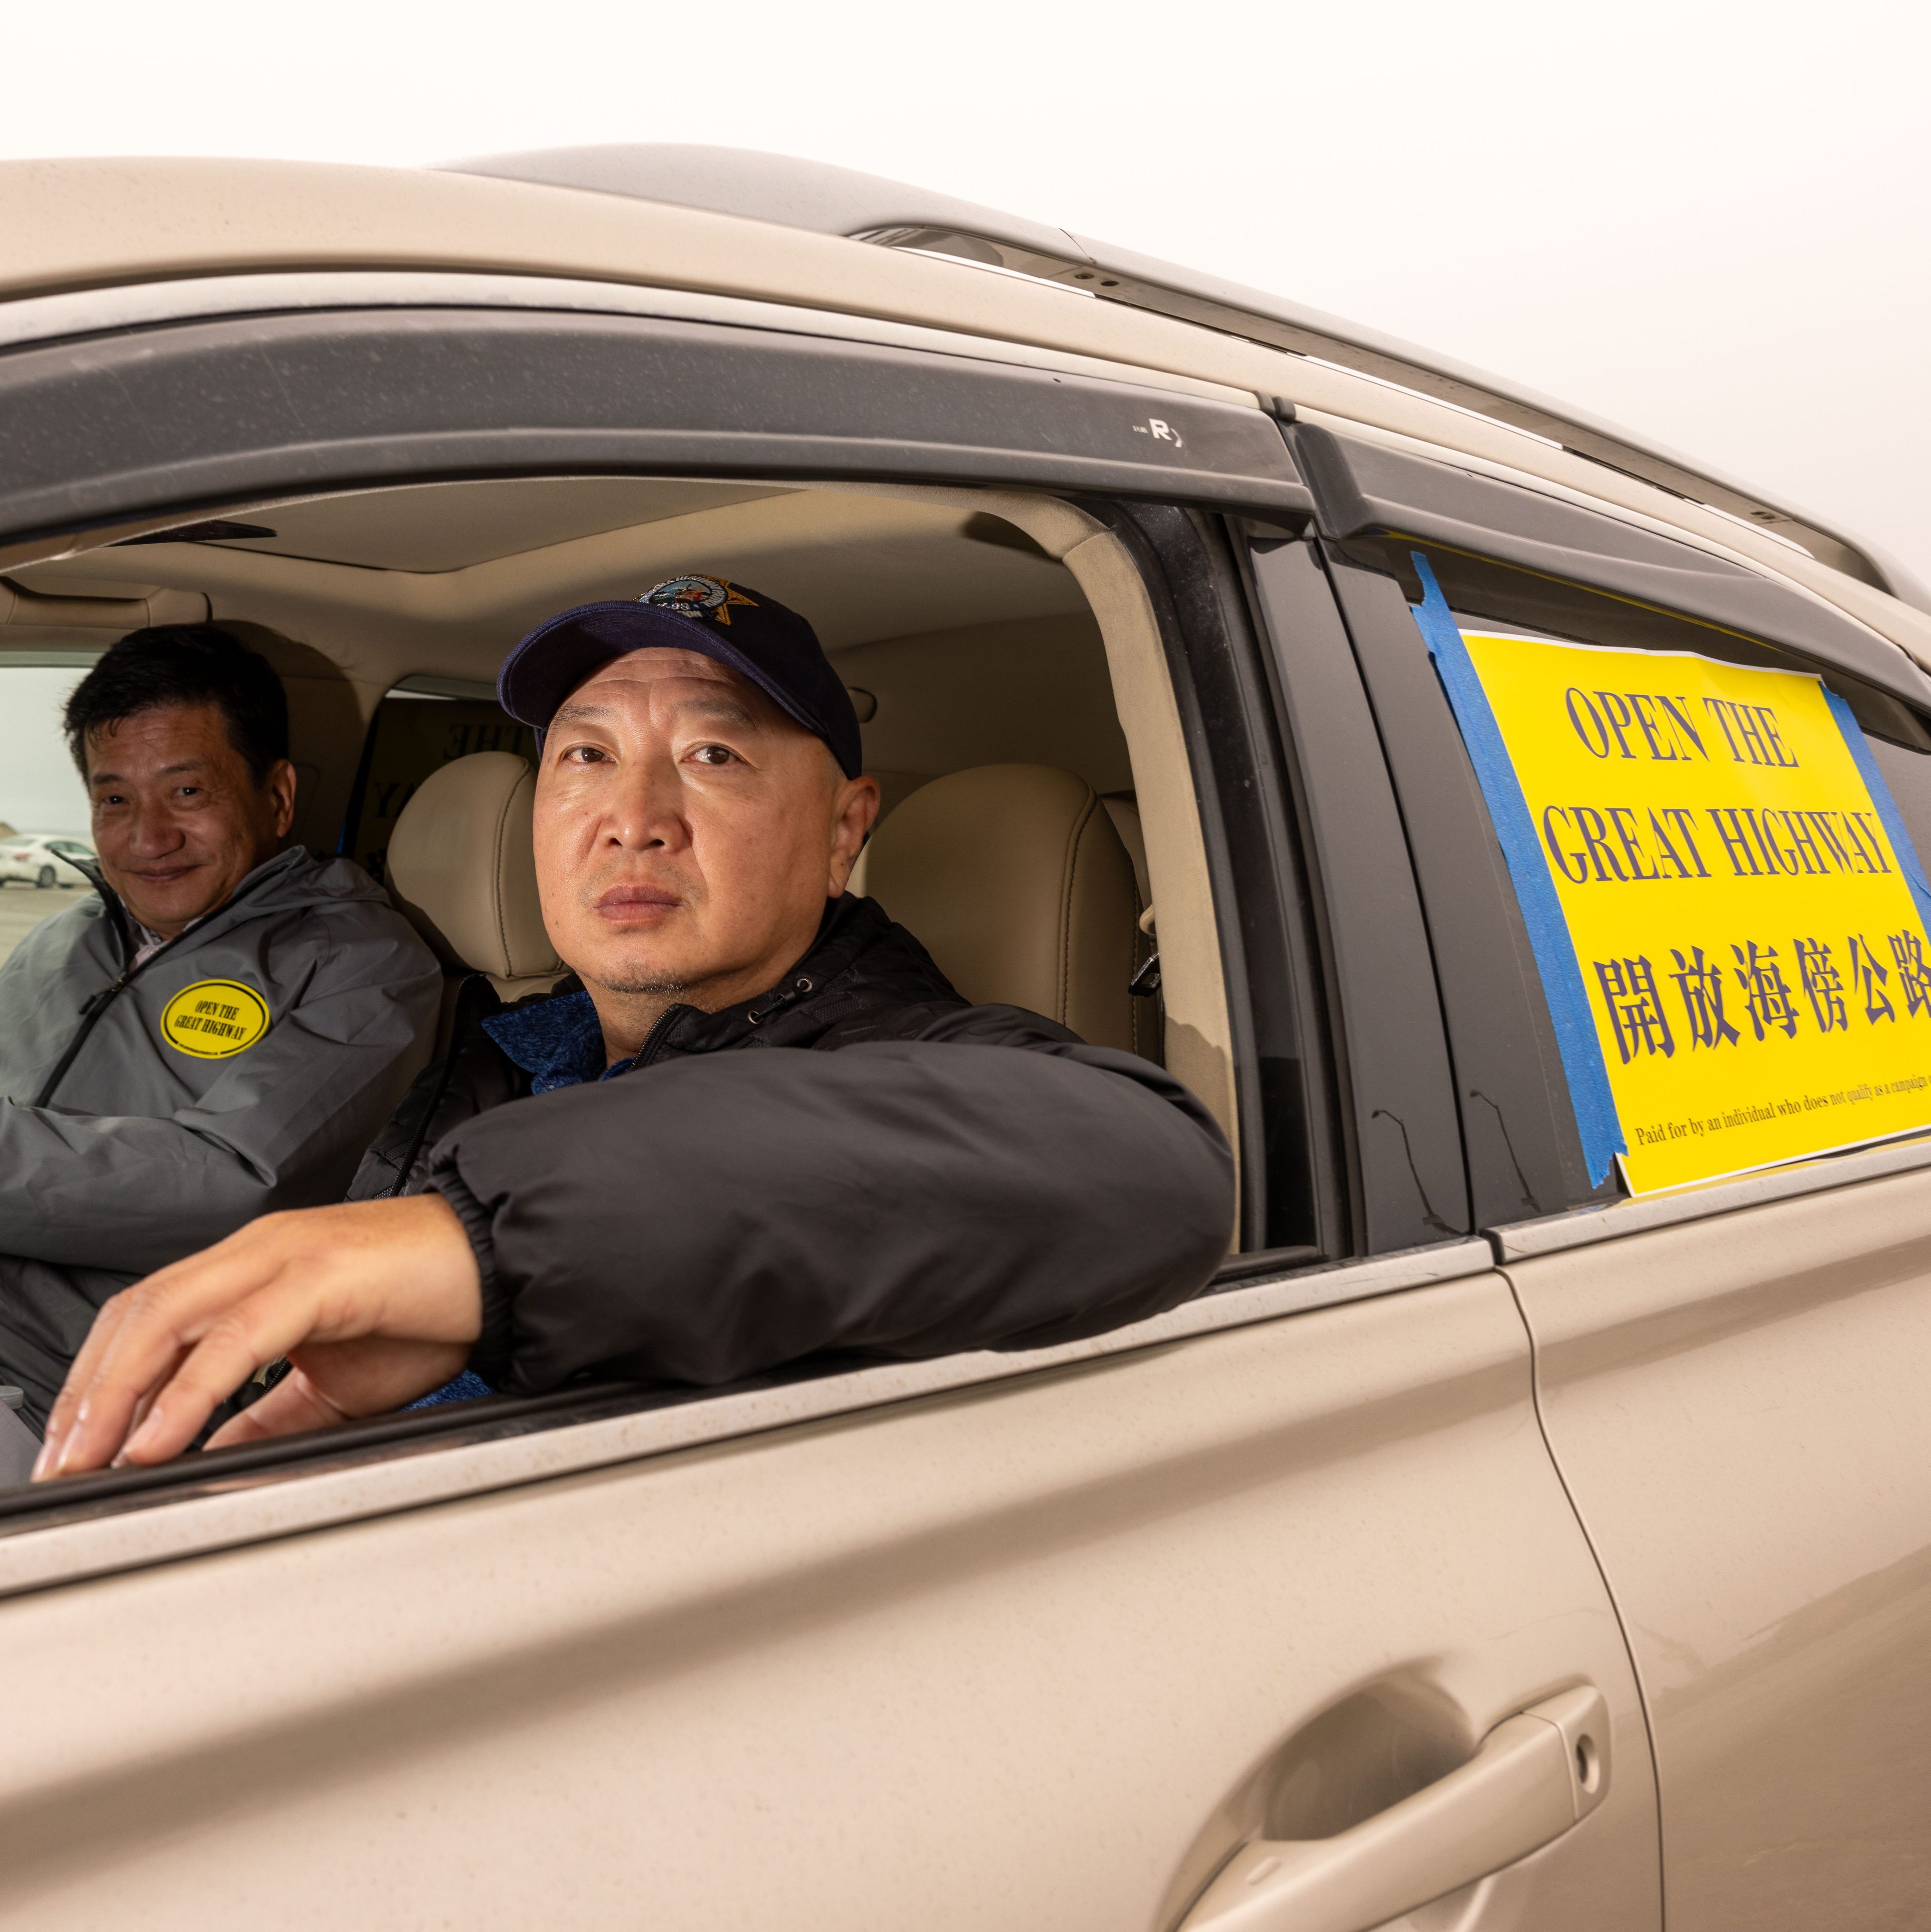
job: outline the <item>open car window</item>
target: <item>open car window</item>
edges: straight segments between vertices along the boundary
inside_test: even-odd
[[[1341,1156],[1322,1139],[1319,1021],[1303,983],[1312,945],[1280,936],[1306,913],[1280,842],[1294,838],[1249,638],[1234,619],[1191,629],[1174,606],[1189,572],[1219,570],[1228,610],[1241,595],[1226,549],[1207,524],[1149,515],[1117,527],[1063,500],[982,491],[571,477],[426,484],[250,506],[247,518],[18,573],[43,623],[98,612],[120,572],[146,597],[194,605],[269,660],[287,691],[298,790],[295,840],[313,851],[340,854],[388,892],[394,834],[427,779],[468,759],[534,759],[535,735],[496,706],[495,671],[522,632],[548,614],[702,567],[777,593],[811,618],[852,697],[884,808],[875,839],[922,794],[982,774],[1053,773],[1090,801],[1086,838],[1117,880],[1102,957],[1088,950],[1063,982],[1013,981],[1005,963],[1051,936],[991,929],[967,913],[949,938],[947,884],[900,872],[885,909],[921,932],[967,998],[1024,1004],[1172,1070],[1213,1113],[1242,1161],[1242,1214],[1231,1282],[1346,1255],[1346,1216],[1317,1203],[1338,1186]],[[616,1390],[460,1403],[352,1425],[337,1438],[247,1452],[265,1469],[332,1455],[382,1456],[391,1443],[474,1437],[690,1399]],[[473,956],[406,906],[436,948],[446,986],[435,1048],[448,1045],[463,984],[479,976],[505,998],[547,989],[559,967],[526,974]],[[1303,1002],[1294,1077],[1256,1058],[1252,1022],[1233,1018],[1229,986],[1260,1001],[1271,1040]],[[162,1493],[190,1474],[180,1469],[88,1480]],[[786,1369],[786,1381],[828,1372],[808,1362]],[[867,855],[853,890],[874,890]]]

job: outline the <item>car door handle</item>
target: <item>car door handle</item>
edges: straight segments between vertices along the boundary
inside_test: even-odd
[[[1609,1713],[1600,1692],[1585,1686],[1549,1699],[1496,1725],[1465,1765],[1361,1822],[1327,1839],[1297,1840],[1255,1839],[1237,1851],[1183,1920],[1178,1932],[1366,1932],[1524,1858],[1572,1828],[1606,1795],[1610,1768]]]

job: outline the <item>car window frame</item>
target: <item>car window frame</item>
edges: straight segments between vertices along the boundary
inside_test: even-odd
[[[1321,916],[1339,1111],[1348,1139],[1355,1246],[1366,1253],[1458,1238],[1471,1230],[1468,1174],[1436,963],[1385,747],[1315,536],[1285,537],[1249,528],[1243,558],[1258,627],[1271,640],[1267,658],[1283,741],[1290,747]]]
[[[1400,584],[1323,542],[1321,567],[1333,590],[1386,755],[1423,904],[1447,1028],[1474,1228],[1511,1223],[1618,1197],[1615,1178],[1591,1188],[1552,1018],[1519,902],[1472,765]]]
[[[164,525],[170,508],[184,524],[241,500],[487,474],[627,473],[891,479],[1138,495],[1304,515],[1312,499],[1271,420],[1258,406],[1008,362],[824,337],[636,315],[546,309],[398,308],[286,311],[173,322],[0,349],[0,395],[16,467],[0,472],[0,565],[22,561],[20,550],[67,553]]]
[[[933,438],[946,424],[945,410],[932,410],[933,385],[922,380],[904,382],[898,406],[920,424],[923,438],[887,447],[876,437],[846,437],[844,447],[827,452],[828,436],[792,421],[784,437],[722,442],[708,452],[694,451],[690,431],[672,446],[645,434],[618,451],[605,442],[592,466],[605,473],[689,474],[695,466],[705,473],[766,474],[775,467],[795,480],[910,484],[999,488],[1106,508],[1106,526],[1124,544],[1156,610],[1195,776],[1195,791],[1210,839],[1213,913],[1223,940],[1222,967],[1245,958],[1240,867],[1253,874],[1253,852],[1281,854],[1285,818],[1297,809],[1284,760],[1268,741],[1263,712],[1250,695],[1267,688],[1267,671],[1257,666],[1244,592],[1216,520],[1235,514],[1292,522],[1303,517],[1311,502],[1273,421],[1261,408],[1060,373],[992,360],[980,364],[948,356],[940,390],[955,400],[989,394],[1000,404],[991,419],[1014,442],[1027,437],[1049,446],[1016,452],[988,446],[988,416],[972,408],[957,408],[952,421],[962,442],[951,453]],[[235,1487],[282,1490],[291,1478],[313,1478],[314,1508],[328,1514],[325,1492],[347,1490],[363,1499],[340,1504],[358,1514],[371,1507],[406,1507],[424,1459],[454,1454],[458,1440],[492,1459],[490,1482],[532,1480],[577,1463],[568,1442],[612,1408],[622,1416],[679,1414],[680,1442],[785,1425],[821,1402],[862,1407],[902,1400],[907,1393],[1015,1375],[1144,1347],[1181,1335],[1273,1318],[1294,1309],[1387,1292],[1487,1268],[1489,1251],[1462,1238],[1459,1231],[1426,1229],[1419,1254],[1407,1256],[1405,1243],[1384,1240],[1381,1254],[1363,1262],[1358,1233],[1339,1210],[1327,1212],[1318,1242],[1236,1256],[1210,1292],[1165,1317],[1060,1351],[980,1354],[828,1376],[819,1364],[739,1390],[572,1390],[526,1402],[496,1401],[487,1417],[421,1412],[244,1450],[224,1450],[207,1462],[149,1472],[113,1471],[61,1484],[58,1490],[0,1495],[0,1552],[11,1552],[28,1528],[49,1532],[49,1548],[102,1521],[127,1514],[157,1526],[141,1534],[175,1544],[151,1503],[193,1504],[198,1517],[241,1508]],[[327,398],[310,398],[315,408],[301,423],[281,425],[295,476],[274,471],[277,419],[232,412],[237,442],[255,436],[227,466],[204,462],[198,475],[185,478],[180,468],[142,469],[157,446],[156,424],[142,419],[138,437],[128,432],[132,466],[91,488],[81,467],[66,477],[67,518],[53,526],[34,524],[58,490],[0,489],[0,554],[37,545],[42,554],[111,541],[129,526],[154,528],[172,513],[199,518],[245,488],[248,507],[326,489],[484,474],[581,473],[595,436],[551,437],[541,451],[504,443],[516,434],[514,423],[488,422],[476,436],[428,437],[389,452],[379,474],[368,474],[367,450],[340,446],[318,468],[315,453],[331,446],[316,432]],[[99,337],[0,352],[0,387],[20,374],[18,357],[37,356],[69,402],[74,392],[70,379],[105,377],[117,397],[116,418],[124,424],[136,419],[121,391],[130,370],[151,365],[157,331],[148,328],[123,339]],[[790,382],[785,406],[796,404],[800,368],[822,375],[832,357],[874,388],[905,376],[913,350],[809,340],[809,364],[799,364],[798,339],[761,340],[741,328],[730,332],[734,372],[775,368]],[[1246,764],[1228,796],[1258,794],[1273,818],[1240,825],[1213,788],[1222,753],[1192,687],[1191,668],[1211,661],[1236,700],[1235,714],[1256,724],[1259,733],[1239,747]],[[1176,442],[1206,445],[1179,468],[1134,442],[1135,414],[1157,408]],[[222,322],[183,322],[254,363],[262,356],[262,317],[243,317]],[[493,338],[542,348],[555,316],[517,314]],[[1258,1083],[1250,1070],[1252,1033],[1240,1046],[1237,1102],[1258,1122]],[[715,400],[728,420],[740,418],[757,385],[738,380],[721,386]],[[340,314],[299,316],[308,339],[346,340]],[[1345,1188],[1348,1156],[1344,1148],[1328,1155],[1322,1186]],[[682,329],[624,316],[624,326],[655,332],[658,348]],[[467,398],[502,405],[485,383],[451,386]],[[685,1411],[720,1402],[736,1406],[694,1424]],[[1073,426],[1057,440],[1063,446],[1077,429],[1092,448],[1053,447],[1056,424]],[[1279,896],[1287,875],[1276,865],[1263,879],[1268,893]],[[1270,905],[1267,917],[1291,922],[1287,894]],[[1323,1104],[1318,1097],[1310,1112],[1310,1136],[1319,1138]],[[1277,976],[1283,953],[1276,934],[1268,970]],[[373,328],[353,337],[362,346],[384,338]],[[1201,468],[1203,455],[1221,460],[1218,472]],[[453,1494],[481,1476],[456,1477]],[[962,376],[985,387],[974,393],[961,387]],[[713,329],[704,345],[712,352],[721,347]],[[1312,996],[1312,974],[1303,975],[1303,994]],[[1251,1137],[1258,1153],[1265,1129]],[[616,1460],[636,1451],[612,1450]],[[0,1562],[1,1588],[7,1564]]]
[[[1360,1191],[1339,1129],[1330,988],[1321,964],[1318,915],[1307,863],[1304,821],[1280,728],[1277,699],[1225,520],[1174,505],[1080,498],[1080,505],[1125,542],[1152,596],[1200,806],[1234,1046],[1240,1136],[1241,1253],[1229,1267],[1252,1270],[1336,1261],[1366,1250],[1352,1207]]]

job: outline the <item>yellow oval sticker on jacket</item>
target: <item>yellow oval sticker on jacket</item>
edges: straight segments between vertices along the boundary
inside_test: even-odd
[[[193,1057],[225,1058],[245,1051],[260,1039],[270,1025],[271,1013],[261,995],[244,985],[227,980],[208,980],[191,985],[176,993],[164,1006],[160,1024],[163,1037],[170,1046]]]

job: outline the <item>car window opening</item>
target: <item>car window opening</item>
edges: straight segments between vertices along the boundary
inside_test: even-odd
[[[48,911],[91,893],[86,804],[59,734],[58,708],[90,663],[118,638],[156,619],[214,622],[274,668],[289,698],[295,843],[349,859],[408,915],[442,969],[431,1058],[448,1052],[469,997],[505,1005],[572,982],[544,931],[525,844],[490,861],[477,828],[527,811],[537,734],[497,703],[494,674],[517,638],[547,611],[640,592],[690,569],[754,583],[808,616],[853,703],[882,808],[849,886],[914,932],[965,998],[1042,1012],[1085,1040],[1171,1067],[1238,1143],[1242,1118],[1215,920],[1186,743],[1146,673],[1168,674],[1144,592],[1096,556],[1115,541],[1064,504],[968,492],[571,476],[432,484],[253,506],[247,517],[202,520],[178,536],[12,571],[0,669],[9,678],[11,792],[0,786],[0,812],[19,836],[0,834],[0,945],[10,946]],[[240,1034],[266,1018],[221,1009],[196,1022]],[[1249,1247],[1311,1258],[1308,1248],[1263,1233]],[[1115,697],[1123,674],[1138,685],[1138,712]]]

